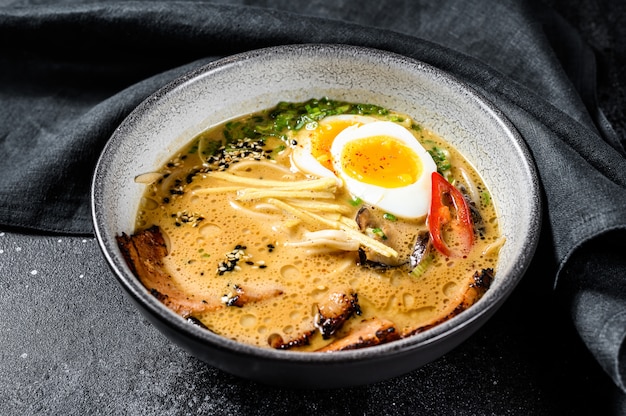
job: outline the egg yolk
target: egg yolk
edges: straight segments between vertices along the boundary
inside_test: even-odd
[[[332,171],[333,169],[330,151],[332,144],[336,136],[342,131],[348,127],[355,125],[361,125],[362,123],[352,120],[338,120],[331,123],[319,124],[316,130],[311,135],[311,153],[316,160],[324,167]]]
[[[390,136],[379,135],[362,138],[346,143],[341,153],[341,165],[345,174],[361,182],[386,188],[396,188],[409,185],[417,181],[422,171],[422,165],[419,158],[412,149],[400,141]]]

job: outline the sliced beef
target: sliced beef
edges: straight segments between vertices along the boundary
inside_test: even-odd
[[[324,339],[332,337],[344,324],[348,320],[355,314],[360,315],[361,311],[358,302],[358,297],[356,293],[332,292],[324,303],[320,303],[317,307],[318,311],[314,324],[321,334]]]
[[[268,343],[272,348],[281,349],[289,349],[302,346],[309,345],[312,337],[318,332],[324,339],[328,339],[336,334],[337,331],[341,329],[346,322],[355,315],[360,315],[361,311],[358,302],[358,295],[347,289],[345,290],[334,290],[329,293],[325,300],[316,305],[318,311],[311,324],[311,329],[305,331],[286,341],[280,334],[272,334],[268,339]]]
[[[410,330],[404,333],[403,336],[408,336],[425,331],[457,315],[470,307],[478,301],[486,292],[489,288],[494,278],[494,273],[493,269],[489,268],[480,271],[476,271],[470,280],[468,286],[460,300],[450,313],[433,323]]]
[[[163,259],[168,253],[164,239],[159,227],[154,226],[129,236],[124,233],[116,238],[123,255],[132,272],[137,276],[150,293],[175,312],[186,318],[204,312],[214,311],[229,306],[243,307],[247,303],[261,301],[281,295],[283,290],[273,288],[267,289],[256,289],[235,285],[231,291],[224,295],[218,294],[208,297],[201,297],[181,291],[164,268]]]
[[[226,306],[242,307],[249,303],[252,303],[261,301],[279,296],[283,294],[282,290],[273,288],[261,290],[255,290],[251,288],[246,288],[239,285],[234,285],[233,290],[224,296],[223,300]]]
[[[128,265],[133,272],[150,292],[169,308],[181,316],[186,317],[219,306],[216,302],[197,298],[193,295],[182,292],[173,281],[171,276],[164,270],[163,259],[167,254],[167,248],[159,227],[154,226],[129,236],[125,233],[116,237],[117,242]]]
[[[375,318],[371,318],[363,321],[353,330],[346,336],[337,340],[318,350],[320,352],[329,352],[351,350],[373,346],[385,343],[399,339],[400,335],[396,330],[394,323],[387,320]]]
[[[274,333],[268,337],[268,343],[270,347],[277,349],[281,349],[285,350],[297,347],[309,345],[311,337],[316,333],[316,329],[311,330],[301,334],[296,337],[289,340],[285,340],[281,335]]]

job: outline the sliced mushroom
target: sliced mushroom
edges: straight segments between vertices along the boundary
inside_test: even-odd
[[[355,219],[360,230],[364,233],[390,247],[398,252],[398,256],[394,259],[383,256],[364,247],[359,248],[359,260],[361,264],[373,267],[385,268],[386,267],[396,267],[408,264],[413,264],[411,258],[416,256],[415,251],[422,250],[421,246],[416,246],[416,244],[423,244],[422,240],[416,240],[418,235],[424,230],[423,222],[414,220],[396,219],[387,219],[385,212],[373,207],[362,207],[358,212]]]
[[[411,254],[409,257],[409,263],[411,271],[427,258],[430,252],[431,245],[430,240],[430,235],[428,231],[423,231],[418,234]]]
[[[484,221],[480,212],[476,205],[476,203],[468,190],[464,185],[460,185],[459,189],[468,205],[472,219],[473,226],[474,228],[474,232],[480,235],[484,234],[485,228]]]

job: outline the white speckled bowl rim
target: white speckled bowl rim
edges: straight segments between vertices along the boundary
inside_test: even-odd
[[[206,65],[165,86],[138,106],[115,131],[101,154],[92,182],[92,210],[96,236],[104,254],[119,282],[131,296],[174,328],[210,345],[263,359],[308,363],[339,363],[373,359],[398,353],[405,355],[407,350],[423,350],[428,362],[459,344],[486,321],[510,294],[524,274],[535,251],[541,224],[541,203],[537,174],[528,149],[513,125],[491,104],[466,85],[444,72],[427,64],[394,53],[347,45],[308,44],[280,46],[241,53]],[[199,132],[219,122],[275,105],[279,101],[300,101],[323,96],[355,102],[370,102],[410,115],[418,122],[444,137],[460,150],[482,175],[493,196],[500,218],[500,224],[507,241],[502,250],[493,286],[477,304],[453,318],[429,330],[399,341],[365,349],[328,354],[306,353],[259,348],[232,341],[187,323],[154,298],[130,272],[117,246],[115,236],[123,232],[130,233],[143,188],[132,180],[136,175],[154,170]],[[435,345],[438,351],[428,351],[429,345]],[[444,347],[447,337],[451,338],[449,347]],[[414,367],[407,363],[407,371]]]

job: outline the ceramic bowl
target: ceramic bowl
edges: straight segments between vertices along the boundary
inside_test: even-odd
[[[511,293],[524,274],[536,248],[541,222],[540,196],[536,172],[527,147],[512,125],[500,111],[470,88],[444,72],[427,64],[385,51],[342,45],[289,45],[246,52],[216,61],[187,74],[162,88],[139,105],[116,130],[103,150],[92,183],[92,211],[97,240],[118,282],[147,319],[172,341],[207,363],[235,375],[267,383],[301,387],[328,388],[371,383],[406,373],[440,357],[463,342],[491,317]],[[115,235],[133,233],[133,223],[144,187],[133,182],[134,176],[155,170],[197,133],[224,120],[273,106],[280,101],[303,101],[324,96],[354,102],[369,102],[405,113],[448,140],[462,152],[482,175],[491,192],[499,214],[501,230],[506,237],[493,284],[484,296],[469,309],[431,329],[399,341],[364,349],[332,353],[307,353],[259,348],[235,342],[188,323],[159,302],[130,271],[116,243]]]

